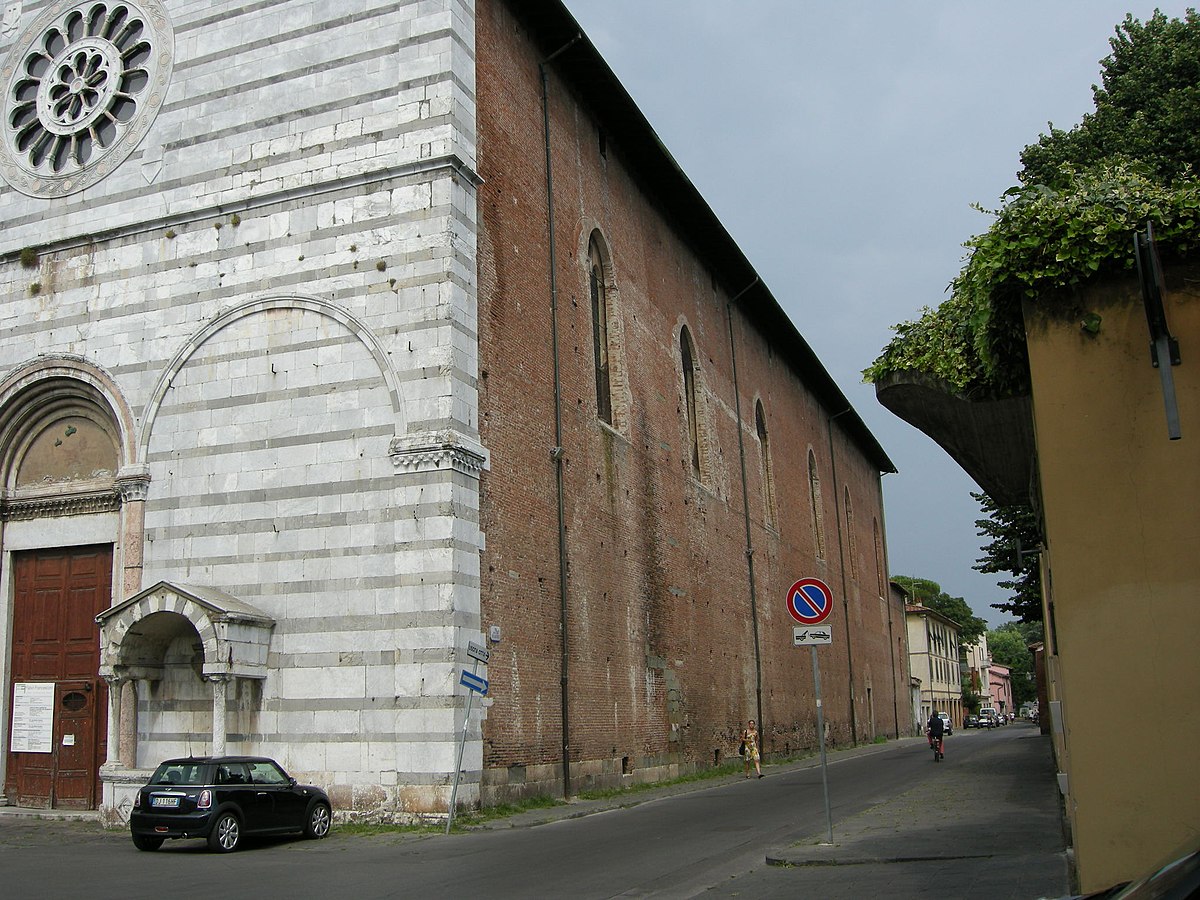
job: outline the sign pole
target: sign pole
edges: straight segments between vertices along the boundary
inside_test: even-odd
[[[812,661],[816,701],[818,733],[824,801],[829,843],[833,844],[833,833],[830,800],[827,775],[827,761],[825,743],[822,700],[817,649],[815,645],[811,645],[810,649]]]
[[[829,843],[833,844],[833,831],[828,782],[822,698],[817,648],[818,644],[827,645],[832,643],[832,632],[828,627],[819,627],[829,616],[833,607],[833,593],[824,582],[815,578],[802,578],[793,584],[787,592],[786,601],[788,613],[801,626],[793,628],[793,646],[810,646],[817,715],[817,726],[825,809]]]
[[[462,737],[458,742],[458,761],[454,769],[454,787],[450,787],[450,815],[446,817],[446,834],[450,834],[450,827],[454,822],[454,806],[458,796],[458,780],[462,775],[462,759],[463,751],[467,749],[467,729],[470,725],[470,703],[475,699],[475,691],[467,690],[467,714],[462,721]],[[473,675],[479,667],[478,661],[471,670]]]
[[[461,777],[462,765],[474,694],[479,693],[486,696],[488,688],[488,681],[477,674],[479,663],[488,663],[491,652],[485,647],[469,641],[467,647],[467,655],[473,659],[472,672],[462,671],[459,684],[468,688],[468,701],[465,714],[463,731],[457,758],[446,829],[446,834],[450,833],[454,817],[457,792]]]
[[[457,791],[459,786],[468,728],[473,698],[475,690],[468,690],[468,699],[464,721],[464,725],[458,753],[450,801],[448,818],[445,833],[449,836],[454,819]],[[472,667],[472,674],[476,674],[478,665],[477,660]]]

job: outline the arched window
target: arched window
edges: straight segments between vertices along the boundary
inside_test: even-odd
[[[873,537],[878,594],[882,599],[885,595],[886,585],[886,579],[884,573],[884,560],[881,539],[880,529],[878,519],[873,517]]]
[[[613,424],[611,377],[610,372],[609,315],[608,293],[604,264],[597,241],[594,237],[589,244],[589,278],[593,331],[593,342],[597,406],[597,416],[606,423]]]
[[[847,547],[849,556],[849,569],[851,578],[857,580],[859,573],[858,569],[857,548],[855,536],[853,504],[847,487],[844,493],[844,499]]]
[[[702,473],[701,464],[700,426],[698,415],[695,357],[690,333],[685,325],[680,330],[680,344],[681,364],[684,386],[684,397],[687,420],[687,429],[691,467],[694,476],[700,478]]]
[[[816,554],[819,559],[826,559],[826,546],[821,493],[821,486],[814,452],[810,449],[808,453],[808,461],[810,488],[810,501],[815,539]]]
[[[759,440],[761,477],[765,511],[765,523],[768,527],[777,528],[777,513],[771,454],[764,407],[760,399],[756,403],[755,415],[757,436]]]

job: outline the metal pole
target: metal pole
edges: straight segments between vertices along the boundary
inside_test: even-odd
[[[833,844],[833,833],[830,800],[827,776],[827,764],[821,690],[817,650],[816,646],[810,646],[812,661],[816,701],[818,733],[824,801],[828,832],[828,843]]]
[[[468,728],[473,699],[474,691],[469,689],[463,729],[455,770],[449,808],[449,812],[445,834],[450,833],[454,818],[457,792],[459,786]],[[471,673],[477,674],[478,662],[476,661]]]

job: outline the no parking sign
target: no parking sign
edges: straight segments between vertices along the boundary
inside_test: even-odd
[[[792,618],[802,625],[815,625],[821,623],[829,616],[833,606],[833,595],[828,586],[821,580],[814,578],[806,578],[795,582],[789,590],[786,599],[788,611]]]

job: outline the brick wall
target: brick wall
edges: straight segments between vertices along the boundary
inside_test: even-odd
[[[569,573],[567,591],[568,726],[573,790],[705,767],[736,752],[739,728],[757,713],[755,639],[748,571],[738,431],[738,401],[745,454],[759,632],[764,742],[768,754],[815,747],[815,701],[809,652],[794,648],[783,596],[799,577],[821,576],[836,592],[835,644],[820,651],[827,730],[835,743],[896,732],[896,708],[906,707],[903,641],[903,613],[888,606],[879,472],[843,434],[788,362],[736,309],[732,316],[740,397],[735,396],[727,301],[738,286],[704,264],[630,172],[618,141],[601,138],[600,125],[551,65],[549,82],[554,179],[565,526]],[[480,435],[493,461],[482,484],[481,519],[487,538],[481,571],[482,624],[501,627],[489,668],[492,701],[484,727],[484,797],[560,790],[562,750],[560,606],[549,256],[539,61],[544,52],[503,2],[487,0],[476,5],[480,175]],[[605,250],[612,353],[613,427],[597,419],[587,254],[593,234]],[[693,473],[679,344],[685,326],[694,344],[701,472]],[[822,487],[827,552],[817,556],[807,459],[812,449]],[[776,510],[768,520],[755,402],[764,405]],[[848,492],[853,521],[850,541],[845,504]],[[855,721],[851,726],[850,667]]]

